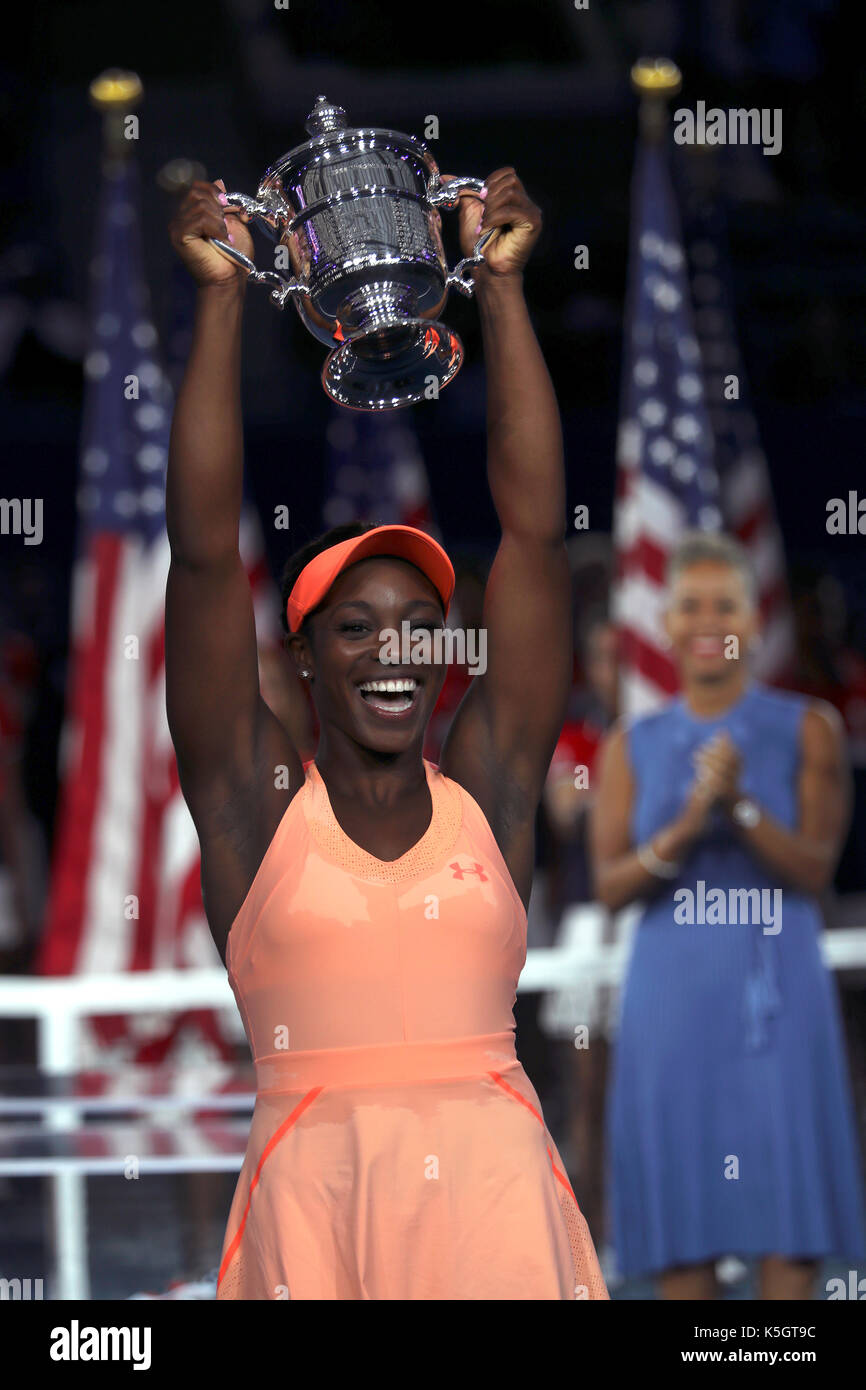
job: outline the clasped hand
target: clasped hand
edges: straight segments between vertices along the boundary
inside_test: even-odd
[[[696,749],[693,755],[695,774],[690,790],[690,800],[704,804],[708,809],[716,804],[729,812],[741,795],[740,784],[742,761],[740,754],[727,731],[720,731]]]

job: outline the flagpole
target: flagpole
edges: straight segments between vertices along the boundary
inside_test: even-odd
[[[86,1178],[84,1174],[71,1168],[63,1168],[52,1176],[51,1214],[55,1262],[52,1295],[56,1300],[87,1300],[90,1296]],[[133,152],[135,140],[130,137],[129,117],[141,100],[144,88],[137,74],[110,68],[95,78],[89,86],[89,101],[103,115],[103,173],[120,168]],[[81,1033],[67,1018],[62,1025],[58,1040],[63,1045],[41,1059],[48,1073],[73,1071],[77,1064]],[[75,1132],[79,1119],[74,1106],[57,1105],[46,1115],[46,1129]]]
[[[617,487],[613,531],[618,564],[612,607],[622,640],[620,713],[633,716],[654,708],[677,691],[676,672],[665,647],[659,614],[667,557],[688,516],[694,526],[712,500],[705,444],[710,436],[701,382],[690,369],[696,345],[691,317],[688,275],[666,149],[670,133],[669,102],[682,88],[682,76],[676,64],[664,57],[642,57],[631,67],[631,86],[639,98],[639,131],[631,191],[631,235],[624,341],[624,365],[617,449]],[[691,392],[696,384],[699,396],[679,394],[683,380]]]
[[[640,96],[639,119],[641,139],[647,144],[659,145],[664,141],[669,126],[668,101],[682,90],[682,73],[672,60],[662,57],[642,57],[633,65],[630,75],[632,88]]]
[[[107,161],[128,159],[135,148],[137,132],[132,137],[127,121],[143,100],[143,83],[135,72],[114,68],[102,71],[89,85],[89,100],[91,105],[101,112],[103,119],[103,156]]]

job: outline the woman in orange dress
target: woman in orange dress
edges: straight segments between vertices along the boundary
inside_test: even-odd
[[[607,1299],[592,1241],[531,1083],[515,1054],[513,1006],[526,949],[526,907],[533,878],[535,812],[564,714],[571,674],[569,570],[564,542],[565,482],[558,408],[522,293],[522,269],[540,230],[540,217],[512,168],[492,174],[481,197],[461,197],[461,242],[468,254],[482,227],[499,229],[475,275],[488,379],[488,479],[502,534],[485,593],[486,662],[456,711],[437,766],[422,757],[425,731],[445,677],[445,653],[432,646],[421,664],[387,650],[386,631],[442,634],[455,579],[446,551],[420,530],[361,523],[327,532],[289,561],[283,592],[288,648],[310,687],[321,731],[315,758],[305,763],[260,695],[253,606],[238,546],[242,474],[240,350],[246,275],[206,241],[228,233],[248,256],[253,245],[241,214],[223,216],[221,184],[195,183],[171,225],[172,242],[199,285],[193,342],[173,421],[167,484],[167,522],[172,554],[166,601],[167,705],[183,790],[200,839],[204,901],[212,934],[227,967],[256,1064],[257,1098],[246,1155],[226,1229],[216,1296],[221,1299]]]

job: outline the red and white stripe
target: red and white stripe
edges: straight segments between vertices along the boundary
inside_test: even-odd
[[[677,690],[677,675],[666,648],[663,624],[665,577],[671,542],[683,529],[683,510],[672,493],[652,481],[640,467],[644,432],[635,421],[625,421],[619,426],[617,492],[614,514],[614,536],[617,560],[617,572],[613,598],[613,616],[620,634],[620,702],[623,713],[636,714],[653,709]]]
[[[40,970],[49,974],[79,974],[218,965],[218,957],[209,934],[201,896],[199,847],[195,828],[181,792],[165,708],[164,597],[170,555],[166,538],[147,548],[138,538],[99,532],[76,567],[73,579],[72,688],[62,743],[62,792]],[[106,1062],[106,1044],[121,1043],[126,1056],[137,1048],[137,1060],[156,1060],[168,1051],[182,1028],[194,1020],[197,1028],[222,1054],[240,1033],[235,1018],[201,1011],[183,1017],[147,1015],[98,1019],[93,1024],[93,1061]],[[277,598],[266,565],[258,521],[245,511],[239,539],[253,594],[260,643],[277,640]],[[138,659],[128,655],[129,637],[138,637]]]
[[[793,623],[787,584],[783,542],[776,518],[766,457],[760,447],[752,446],[742,452],[724,472],[721,481],[721,503],[728,531],[739,539],[747,551],[756,575],[761,619],[761,640],[753,657],[753,668],[758,678],[769,682],[780,681],[789,673],[794,651]]]

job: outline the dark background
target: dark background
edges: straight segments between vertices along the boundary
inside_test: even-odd
[[[670,54],[685,73],[679,103],[783,108],[783,149],[776,158],[751,148],[730,152],[725,178],[739,336],[794,582],[837,575],[848,599],[846,640],[865,650],[861,538],[827,536],[826,501],[857,487],[861,475],[866,363],[866,215],[861,169],[864,78],[855,7],[830,0],[628,0],[593,0],[586,12],[565,1],[423,6],[351,0],[293,0],[286,11],[256,0],[127,6],[69,1],[19,10],[27,34],[2,59],[3,240],[0,252],[0,428],[4,494],[45,498],[45,539],[38,552],[15,537],[0,537],[0,618],[38,638],[41,672],[26,764],[30,799],[49,831],[56,793],[56,739],[62,711],[87,289],[99,173],[100,117],[87,103],[87,85],[106,66],[133,67],[145,85],[138,153],[144,196],[144,245],[155,319],[164,344],[171,325],[174,261],[165,232],[172,201],[156,184],[157,171],[178,155],[200,160],[210,177],[252,194],[264,169],[305,137],[303,121],[320,91],[346,107],[351,123],[385,125],[422,135],[427,114],[438,115],[441,135],[431,146],[443,171],[481,174],[512,164],[545,214],[545,231],[526,275],[527,298],[559,393],[567,447],[569,506],[588,504],[592,530],[610,528],[629,223],[627,199],[638,124],[628,69],[641,52]],[[324,350],[303,329],[291,307],[279,314],[259,288],[247,298],[244,399],[248,472],[253,493],[265,512],[281,501],[291,508],[291,549],[320,528],[328,404],[317,379]],[[475,306],[453,295],[445,317],[465,339],[467,364],[439,402],[412,409],[429,471],[435,511],[446,545],[492,547],[497,531],[484,477],[484,395]],[[280,571],[286,534],[266,530],[272,567]],[[582,242],[590,249],[590,269],[573,269],[573,247]],[[444,215],[451,261],[458,257],[454,220]]]
[[[569,510],[587,504],[593,531],[609,530],[613,500],[629,226],[629,186],[637,135],[637,101],[629,86],[629,67],[641,53],[671,55],[684,72],[677,104],[783,108],[783,151],[775,158],[750,148],[721,151],[739,340],[795,588],[834,595],[835,651],[866,659],[866,590],[861,537],[826,534],[827,501],[861,485],[866,392],[866,197],[863,184],[862,6],[835,0],[592,0],[583,12],[568,0],[420,4],[345,0],[292,0],[284,11],[265,0],[151,1],[146,5],[67,0],[16,7],[17,34],[5,29],[0,65],[0,496],[44,497],[44,544],[26,548],[18,536],[0,536],[0,655],[6,661],[17,632],[31,638],[37,666],[18,675],[28,694],[21,764],[26,794],[49,847],[57,798],[57,755],[64,700],[88,287],[100,174],[101,118],[88,104],[87,84],[107,67],[132,68],[145,84],[139,143],[145,262],[161,344],[170,353],[179,275],[165,229],[173,207],[156,180],[167,161],[181,156],[200,161],[208,177],[253,194],[264,169],[306,138],[303,122],[320,91],[346,108],[350,121],[423,135],[427,115],[439,117],[439,140],[430,144],[443,172],[483,175],[512,164],[545,214],[545,230],[525,275],[527,298],[560,398],[566,444]],[[324,349],[302,328],[292,307],[279,314],[259,287],[247,294],[244,367],[246,463],[250,485],[265,518],[277,502],[290,507],[292,532],[264,531],[275,576],[286,553],[322,528],[329,405],[318,382]],[[102,1177],[89,1231],[95,1297],[111,1297],[209,1269],[218,1253],[234,1176],[152,1178],[138,1204]],[[427,464],[436,516],[447,548],[492,551],[497,531],[484,473],[484,385],[475,305],[452,295],[444,319],[463,336],[467,363],[439,401],[412,409]],[[573,1075],[556,1091],[552,1044],[534,1023],[537,996],[520,995],[518,1046],[560,1145],[566,1132]],[[15,1270],[43,1272],[41,1215],[22,1184],[5,1206]],[[842,998],[858,1113],[866,1096],[862,980],[848,976]],[[866,861],[852,832],[842,889],[866,888]],[[866,843],[866,736],[859,774],[859,844]],[[7,1026],[4,1045],[23,1054],[33,1039]],[[443,215],[449,260],[457,260],[455,218]],[[589,246],[589,270],[573,269],[573,248]],[[866,731],[865,675],[850,684],[861,691]],[[845,900],[860,926],[862,900]]]

